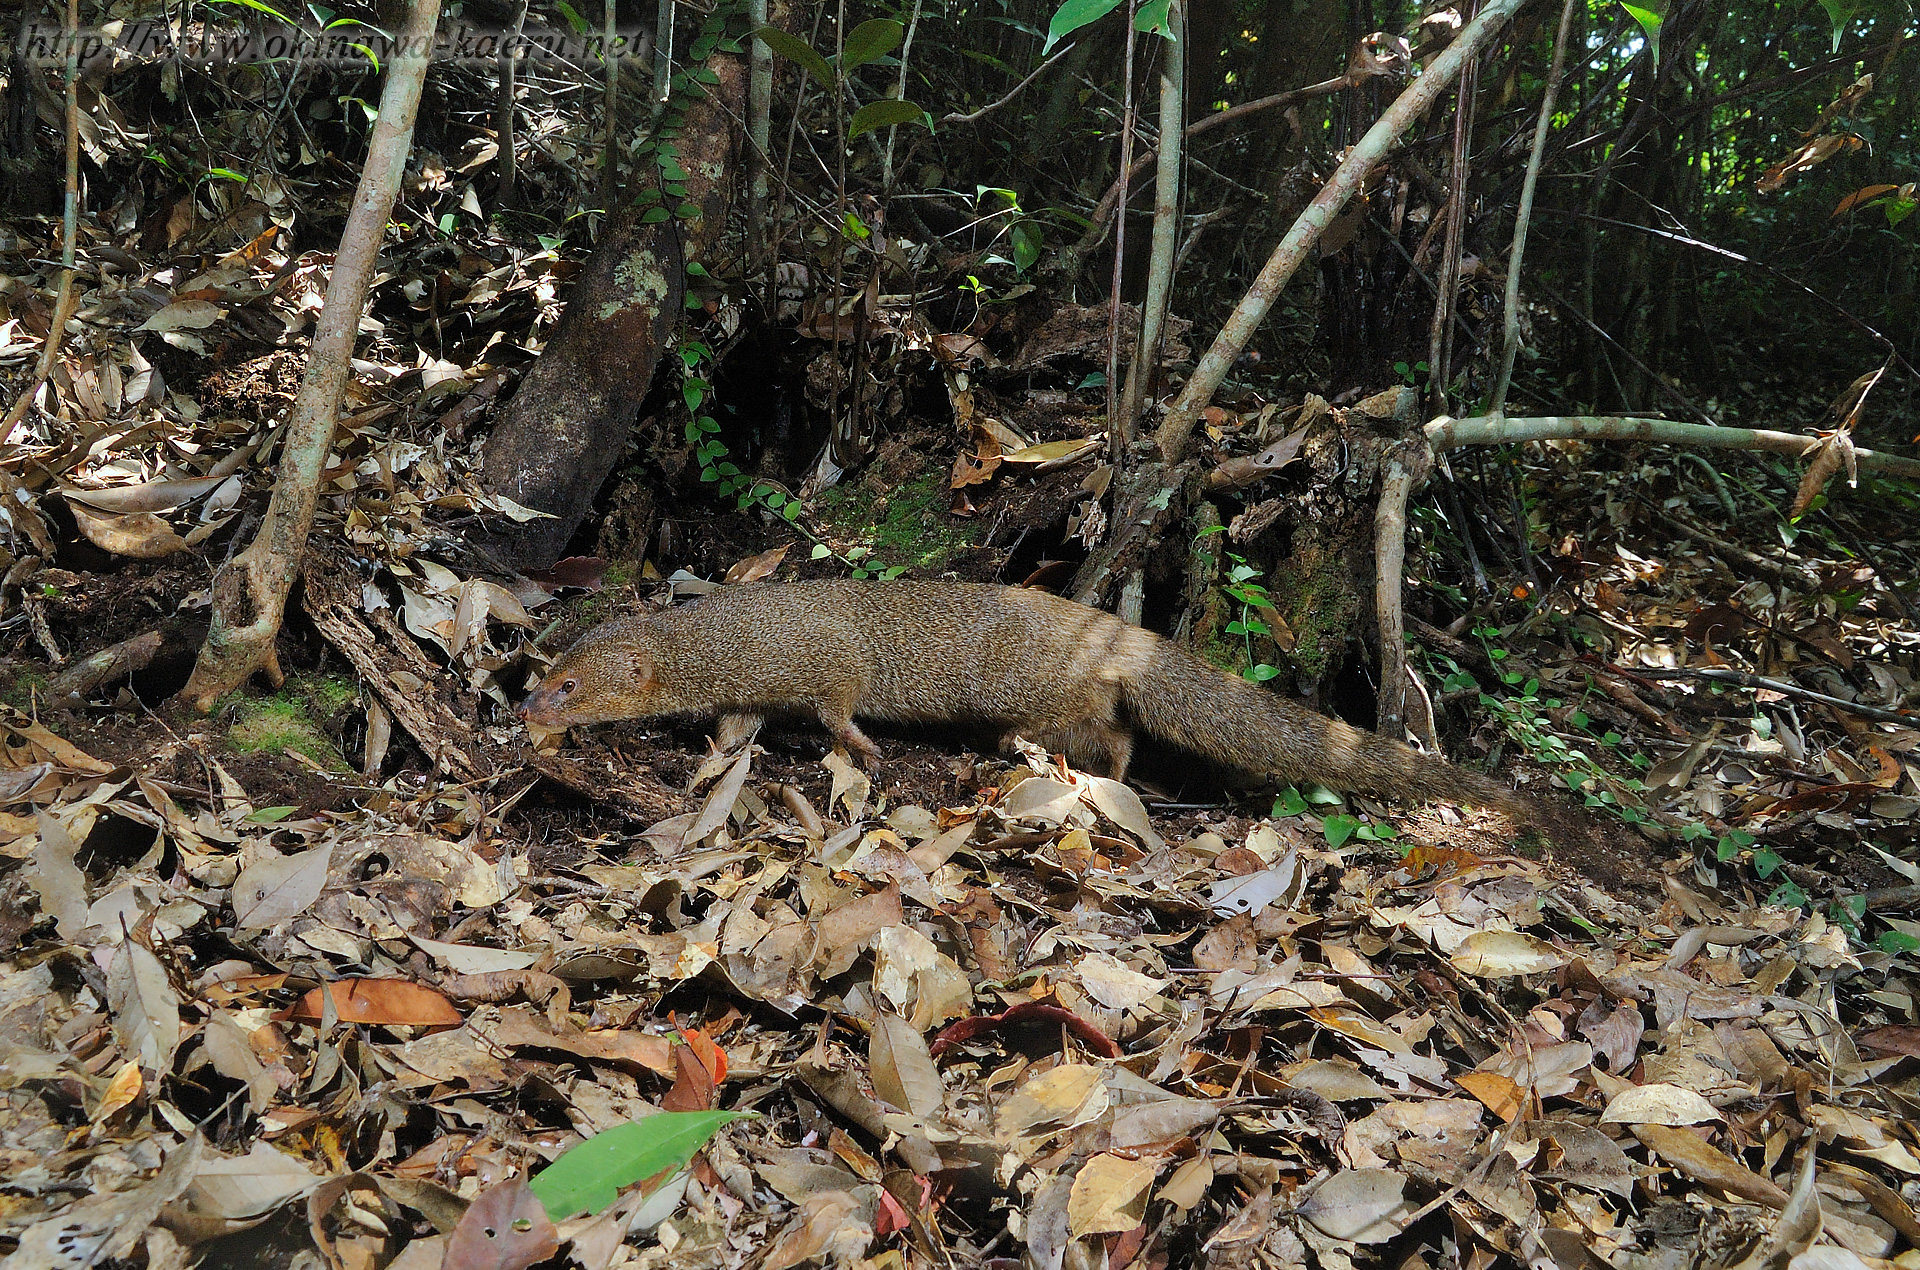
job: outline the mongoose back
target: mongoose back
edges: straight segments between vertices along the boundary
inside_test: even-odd
[[[603,624],[580,637],[518,709],[520,717],[550,729],[624,719],[718,715],[717,740],[731,747],[771,712],[811,713],[849,750],[872,763],[878,750],[854,720],[989,724],[1006,744],[1017,734],[1119,780],[1128,766],[1137,730],[1232,769],[1406,801],[1449,800],[1499,808],[1521,822],[1532,820],[1526,800],[1495,781],[1318,713],[1212,666],[1167,639],[1075,602],[1033,589],[971,583],[816,581],[726,587],[692,604]]]

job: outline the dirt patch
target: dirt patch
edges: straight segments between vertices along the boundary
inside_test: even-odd
[[[69,658],[77,658],[147,631],[175,624],[183,599],[207,587],[212,573],[208,563],[192,553],[180,553],[159,561],[114,563],[121,566],[94,572],[52,567],[38,571],[27,584],[31,594],[43,605],[52,632]],[[26,635],[23,628],[15,648],[25,647]]]
[[[256,424],[270,423],[281,419],[291,407],[303,376],[303,360],[294,353],[283,351],[217,369],[207,376],[198,391],[203,418],[235,417]]]

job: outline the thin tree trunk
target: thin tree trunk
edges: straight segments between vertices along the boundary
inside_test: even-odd
[[[285,679],[274,650],[288,593],[300,565],[317,506],[321,477],[331,448],[340,404],[350,375],[350,359],[382,239],[404,172],[439,9],[439,0],[410,0],[399,48],[391,58],[366,162],[330,276],[326,299],[312,338],[306,372],[287,427],[279,469],[264,522],[253,541],[221,571],[214,582],[211,627],[181,699],[202,713],[261,669],[277,687]]]
[[[748,190],[746,240],[750,261],[750,277],[769,266],[776,255],[768,236],[767,209],[769,190],[770,124],[773,83],[772,52],[762,40],[752,39],[749,44],[748,113],[746,168]],[[757,31],[768,24],[768,0],[748,0],[749,25]]]
[[[1149,385],[1157,380],[1161,336],[1170,302],[1180,221],[1181,145],[1184,131],[1186,39],[1182,0],[1173,0],[1166,11],[1170,37],[1164,44],[1160,86],[1159,138],[1155,209],[1148,276],[1137,346],[1129,370],[1116,424],[1125,442],[1132,442]]]
[[[1567,45],[1577,0],[1564,0],[1563,8],[1528,163],[1519,198],[1513,241],[1508,262],[1503,322],[1503,344],[1501,365],[1488,413],[1503,416],[1520,340],[1520,281],[1535,192],[1565,66]]]

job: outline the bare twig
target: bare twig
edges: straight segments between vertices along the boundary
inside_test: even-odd
[[[1798,290],[1830,310],[1885,349],[1890,360],[1910,374],[1920,374],[1899,352],[1893,341],[1842,305],[1773,266],[1716,244],[1687,235],[1598,215],[1561,209],[1545,208],[1543,212],[1580,219],[1599,225],[1625,229],[1697,249],[1763,272]]]
[[[619,190],[620,150],[619,103],[622,62],[615,54],[617,35],[617,5],[614,0],[603,0],[603,37],[606,45],[603,60],[603,166],[600,178],[601,205],[605,208],[613,207]],[[525,3],[521,0],[516,16],[524,19]]]
[[[516,105],[518,58],[515,51],[524,26],[527,10],[526,0],[517,0],[511,25],[514,41],[502,41],[496,62],[498,86],[495,130],[499,164],[495,198],[496,205],[503,208],[515,207],[517,199],[517,178]],[[611,128],[608,132],[605,161],[610,168],[613,162],[611,147]]]
[[[922,0],[914,0],[911,16],[904,33],[904,38],[898,54],[899,68],[895,96],[900,99],[906,99],[912,49],[922,11]],[[901,129],[891,127],[888,131],[882,158],[882,178],[883,198],[891,193],[894,187],[894,160],[895,144]]]
[[[1081,263],[1099,244],[1126,188],[1142,177],[1156,160],[1150,152],[1122,170],[1089,215],[1089,225],[1082,238],[1059,253],[1049,270],[1067,278],[1077,277]],[[1209,131],[1262,112],[1288,107],[1303,101],[1340,92],[1374,76],[1355,70],[1331,80],[1259,99],[1208,115],[1185,127],[1184,136],[1188,141]]]
[[[1767,578],[1778,584],[1808,595],[1818,594],[1820,587],[1817,579],[1805,570],[1794,565],[1773,560],[1720,537],[1671,513],[1655,508],[1656,514],[1676,531],[1699,542],[1728,563],[1739,569]]]
[[[1804,434],[1691,424],[1654,417],[1618,416],[1550,416],[1505,419],[1481,416],[1464,419],[1440,419],[1428,424],[1425,432],[1437,453],[1462,446],[1560,439],[1647,441],[1691,447],[1766,451],[1799,458],[1820,439]],[[1859,469],[1907,479],[1920,479],[1920,460],[1861,448],[1854,450]]]
[[[951,112],[941,117],[940,124],[945,125],[976,122],[1010,103],[1042,74],[1073,52],[1078,44],[1070,42],[1044,61],[1004,96],[970,113]]]
[[[1451,378],[1452,334],[1467,211],[1466,189],[1470,177],[1472,132],[1477,98],[1478,58],[1468,61],[1460,75],[1452,140],[1446,208],[1445,239],[1437,280],[1437,293],[1430,331],[1428,400],[1431,413],[1438,415],[1450,411],[1447,385]]]
[[[1150,383],[1156,376],[1161,338],[1170,300],[1179,227],[1182,123],[1185,111],[1185,25],[1182,5],[1176,0],[1167,7],[1166,18],[1170,33],[1161,50],[1158,166],[1150,261],[1138,337],[1114,425],[1122,444],[1130,443],[1137,434],[1138,419]]]
[[[1550,70],[1544,89],[1533,142],[1519,198],[1513,240],[1508,262],[1503,325],[1503,345],[1501,366],[1489,408],[1490,415],[1503,415],[1520,340],[1520,281],[1533,202],[1559,89],[1564,75],[1566,49],[1577,0],[1565,0],[1555,41]]]
[[[1109,301],[1109,326],[1105,385],[1111,449],[1116,463],[1123,456],[1129,435],[1118,424],[1122,408],[1119,374],[1120,315],[1126,227],[1124,214],[1116,223]],[[1134,23],[1138,0],[1129,0],[1124,50],[1122,131],[1120,162],[1120,201],[1124,205],[1130,172],[1135,127],[1133,94],[1136,39]]]

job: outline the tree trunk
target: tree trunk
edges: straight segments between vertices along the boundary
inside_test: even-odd
[[[719,78],[686,107],[676,158],[686,175],[682,205],[698,213],[650,221],[632,210],[617,216],[575,284],[565,312],[540,358],[506,407],[483,451],[483,476],[490,489],[553,518],[500,527],[490,544],[504,561],[522,567],[544,567],[560,555],[624,450],[635,419],[682,310],[686,263],[704,256],[726,227],[741,147],[735,122],[746,116],[747,59],[718,52],[706,64]]]
[[[315,328],[302,385],[289,420],[274,487],[264,522],[252,542],[215,576],[210,630],[181,698],[202,713],[261,669],[277,687],[284,679],[275,650],[286,599],[299,568],[316,511],[321,480],[332,445],[340,404],[350,377],[350,360],[382,239],[405,169],[440,0],[411,0],[402,37],[404,52],[391,59],[365,166],[330,275],[326,298]]]

